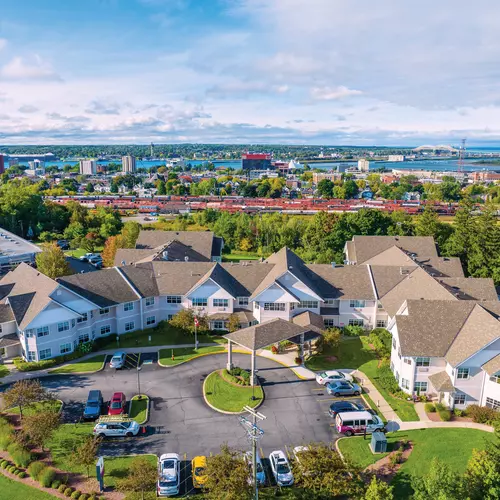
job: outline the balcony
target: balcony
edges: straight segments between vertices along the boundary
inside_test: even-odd
[[[323,316],[338,316],[339,314],[339,308],[337,307],[321,307],[320,310],[320,315]]]

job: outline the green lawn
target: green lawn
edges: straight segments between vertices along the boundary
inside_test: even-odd
[[[378,382],[377,371],[378,361],[374,353],[369,347],[368,342],[366,337],[355,337],[351,338],[343,339],[338,349],[333,350],[326,348],[323,353],[312,357],[305,362],[307,368],[316,371],[339,368],[349,368],[358,369],[364,373],[370,379],[382,396],[398,415],[402,421],[419,421],[418,416],[415,410],[414,403],[392,397]],[[335,361],[330,358],[333,356],[337,358]]]
[[[55,432],[47,444],[51,454],[54,466],[69,472],[84,473],[86,468],[76,465],[72,458],[72,453],[75,448],[85,440],[87,436],[91,435],[95,423],[84,423],[82,424],[62,424]]]
[[[32,415],[38,413],[42,411],[47,411],[51,410],[55,412],[59,412],[62,406],[62,402],[59,400],[53,400],[55,401],[37,403],[29,407],[23,408],[23,416],[27,416]],[[8,413],[16,415],[20,413],[19,411],[19,407],[15,407],[7,410]]]
[[[10,479],[1,474],[0,475],[0,491],[3,491],[2,497],[11,500],[54,500],[54,496],[22,483]]]
[[[54,374],[66,374],[70,373],[91,372],[99,371],[102,367],[106,356],[104,355],[97,355],[90,358],[83,360],[72,362],[69,364],[49,371],[49,373]]]
[[[142,425],[146,422],[147,416],[147,411],[149,403],[149,397],[143,394],[141,399],[138,398],[138,396],[134,396],[131,401],[130,406],[129,417],[134,419],[137,423]]]
[[[193,348],[181,348],[173,349],[174,359],[172,361],[172,349],[161,349],[159,352],[159,362],[164,365],[169,366],[174,366],[194,358],[199,355],[211,353],[220,353],[225,352],[225,348],[217,346],[211,346],[207,347],[201,347],[196,350]]]
[[[220,376],[218,371],[214,371],[208,376],[205,383],[205,395],[210,404],[219,409],[224,411],[235,412],[243,411],[243,407],[247,405],[253,407],[257,406],[262,400],[264,396],[263,389],[259,386],[252,387],[246,386],[236,386],[226,381]],[[253,390],[257,399],[252,401]]]
[[[194,335],[188,334],[181,330],[171,326],[167,322],[158,327],[140,331],[136,331],[120,335],[118,345],[115,334],[107,337],[98,339],[96,343],[99,350],[103,349],[140,347],[149,346],[174,345],[194,343]],[[198,341],[201,343],[223,343],[222,337],[215,335],[198,334]],[[148,340],[151,336],[151,341]]]
[[[116,479],[126,477],[131,463],[138,456],[123,456],[119,457],[105,457],[104,460],[105,474],[104,478],[105,486],[107,487],[116,485]],[[156,455],[148,454],[139,456],[145,457],[156,467],[158,459]],[[91,474],[95,474],[95,470]]]
[[[2,378],[10,374],[10,372],[8,368],[4,365],[0,365],[0,378]]]
[[[260,259],[260,256],[255,252],[248,252],[234,251],[236,252],[232,252],[229,254],[224,254],[223,257],[223,261],[226,262],[238,262],[241,260],[256,260]]]
[[[494,434],[474,429],[454,428],[430,429],[416,430],[392,433],[387,434],[389,451],[391,451],[398,440],[407,439],[413,443],[414,448],[408,459],[399,470],[392,483],[395,487],[396,498],[408,498],[412,492],[410,485],[411,476],[424,476],[428,472],[431,460],[434,456],[446,463],[456,472],[463,474],[473,449],[484,449],[487,442],[495,439]],[[341,451],[345,457],[364,468],[384,457],[386,454],[373,455],[369,447],[370,438],[365,440],[359,436],[340,440],[338,444]]]
[[[65,255],[70,256],[75,258],[79,258],[89,252],[86,250],[82,248],[77,249],[65,251]],[[102,252],[104,247],[102,246],[96,246],[96,247],[93,253],[100,253]]]

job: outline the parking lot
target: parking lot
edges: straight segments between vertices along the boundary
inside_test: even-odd
[[[202,357],[174,368],[163,368],[158,366],[156,352],[140,357],[141,371],[137,370],[137,358],[133,356],[127,357],[127,368],[120,370],[110,369],[108,363],[103,371],[89,375],[60,375],[42,379],[42,383],[55,392],[65,402],[64,419],[68,422],[75,422],[80,419],[89,390],[100,389],[106,402],[116,392],[124,392],[128,400],[137,393],[139,384],[141,392],[147,394],[151,400],[150,414],[145,433],[133,438],[106,440],[103,446],[103,454],[116,455],[135,453],[153,453],[158,455],[168,452],[174,452],[191,459],[194,455],[216,453],[224,442],[239,449],[249,449],[250,444],[237,416],[220,414],[209,408],[203,400],[202,382],[209,373],[224,366],[226,361],[225,354]],[[328,414],[329,404],[339,399],[328,395],[325,388],[312,381],[299,380],[292,371],[266,358],[258,358],[258,375],[265,392],[265,400],[258,410],[267,417],[260,425],[265,433],[259,444],[260,455],[265,458],[272,450],[281,449],[291,452],[294,446],[315,442],[331,442],[339,438],[333,426],[333,420]],[[244,368],[249,368],[250,356],[235,354],[234,363]],[[351,398],[355,401],[362,402],[361,398]]]

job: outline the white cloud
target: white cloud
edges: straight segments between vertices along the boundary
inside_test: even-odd
[[[7,44],[7,40],[4,38],[0,38],[0,51],[4,49],[5,48]]]
[[[26,114],[27,112],[28,114],[37,112],[40,109],[32,105],[22,105],[22,106],[18,108],[18,112]]]
[[[28,62],[21,57],[15,57],[9,62],[0,68],[0,77],[9,80],[56,80],[60,81],[61,77],[46,63],[38,56],[35,56]]]
[[[351,89],[345,86],[331,87],[326,86],[324,87],[313,87],[311,90],[311,97],[316,100],[325,100],[323,101],[337,100],[352,96],[360,95],[364,92],[358,91],[360,90]]]

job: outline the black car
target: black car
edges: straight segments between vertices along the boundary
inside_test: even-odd
[[[70,245],[68,241],[66,240],[58,240],[57,242],[57,246],[58,246],[63,250],[68,250],[70,249]]]
[[[356,411],[365,411],[367,410],[362,404],[350,401],[338,401],[331,404],[329,410],[329,414],[333,419],[338,413]]]

